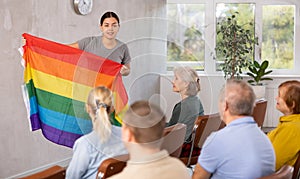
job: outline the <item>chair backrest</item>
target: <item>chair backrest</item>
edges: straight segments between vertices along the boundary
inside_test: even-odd
[[[115,174],[119,173],[123,170],[126,165],[127,160],[129,159],[129,155],[127,154],[123,155],[122,155],[111,158],[109,158],[103,161],[100,165],[98,169],[97,179],[105,179]]]
[[[294,165],[294,167],[293,178],[291,179],[300,179],[300,150],[298,153],[298,157]]]
[[[162,146],[161,148],[167,150],[171,156],[178,158],[180,155],[186,132],[186,125],[181,123],[177,123],[177,124],[165,128],[164,131],[164,136]]]
[[[44,170],[28,176],[19,179],[65,179],[66,168],[56,165]]]
[[[215,113],[209,115],[199,116],[197,120],[196,119],[196,123],[201,123],[200,128],[197,130],[200,132],[196,132],[195,140],[194,144],[201,148],[202,148],[203,145],[206,139],[211,133],[220,129],[224,127],[225,125],[225,124],[221,119],[219,113]]]
[[[216,131],[224,127],[225,123],[221,121],[219,113],[215,113],[215,114],[206,115],[198,116],[198,117],[195,122],[192,134],[192,144],[189,152],[189,156],[187,157],[180,157],[180,160],[187,166],[193,165],[197,163],[197,160],[198,156],[193,156],[193,152],[196,147],[201,148],[204,142],[209,135],[214,131]]]
[[[261,177],[258,179],[292,179],[293,172],[294,168],[291,166],[289,165],[285,165],[281,167],[277,172],[267,176]]]
[[[262,127],[264,122],[266,111],[267,105],[267,101],[265,100],[261,100],[257,101],[255,106],[253,110],[253,115],[252,115],[255,121],[257,122],[258,126],[258,127]]]

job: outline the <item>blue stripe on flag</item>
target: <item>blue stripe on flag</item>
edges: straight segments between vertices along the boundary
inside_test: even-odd
[[[42,123],[43,123],[57,129],[68,132],[83,135],[81,134],[86,134],[92,131],[92,124],[91,120],[88,120],[79,118],[54,111],[38,106],[39,110],[39,115]]]

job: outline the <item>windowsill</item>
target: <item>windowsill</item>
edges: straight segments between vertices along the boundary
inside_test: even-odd
[[[270,75],[265,76],[267,77],[274,78],[300,78],[300,74],[274,74]],[[222,72],[210,73],[209,73],[202,71],[198,71],[198,75],[201,77],[202,76],[207,77],[205,76],[218,77],[224,77]],[[173,71],[167,71],[166,74],[163,75],[167,76],[173,76]],[[249,76],[245,74],[242,74],[241,77],[246,78],[250,77]]]

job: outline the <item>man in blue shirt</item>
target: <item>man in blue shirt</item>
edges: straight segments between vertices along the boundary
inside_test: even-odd
[[[213,133],[206,139],[193,174],[193,179],[200,178],[211,178],[215,179],[220,178],[229,178],[252,179],[272,174],[275,169],[275,154],[271,143],[265,134],[258,127],[251,114],[252,114],[255,101],[255,95],[251,87],[245,82],[238,80],[228,80],[220,94],[219,101],[219,110],[222,120],[226,123],[226,127],[219,131]]]

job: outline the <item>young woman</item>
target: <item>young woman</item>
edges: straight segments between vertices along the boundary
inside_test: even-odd
[[[179,93],[181,97],[181,101],[175,105],[173,109],[171,118],[167,126],[171,126],[177,123],[182,123],[187,125],[187,129],[185,137],[185,142],[188,143],[190,142],[190,138],[196,118],[200,115],[204,115],[204,110],[201,102],[197,95],[200,90],[200,81],[196,71],[189,67],[178,67],[174,69],[173,91]]]
[[[93,126],[93,130],[92,132],[77,139],[74,145],[73,150],[73,156],[69,165],[66,172],[66,179],[81,178],[88,178],[95,179],[97,174],[98,168],[103,160],[118,155],[127,154],[127,150],[125,148],[121,139],[121,128],[116,126],[112,126],[110,120],[109,115],[112,110],[112,92],[107,88],[103,86],[98,87],[90,91],[87,101],[86,105],[86,109],[92,121]]]
[[[298,156],[298,152],[300,151],[300,82],[295,80],[290,81],[286,81],[279,85],[278,91],[278,95],[276,98],[277,103],[276,105],[276,109],[283,113],[283,116],[279,118],[279,124],[275,129],[268,133],[268,136],[272,143],[275,151],[276,159],[276,171],[280,168],[285,164],[293,166]]]
[[[102,33],[102,36],[97,36],[87,37],[80,40],[70,45],[71,46],[94,54],[114,61],[120,63],[124,65],[120,72],[123,76],[127,76],[130,72],[130,63],[131,59],[127,45],[115,38],[119,30],[120,26],[119,17],[113,12],[107,12],[102,15],[100,22],[100,29]]]

